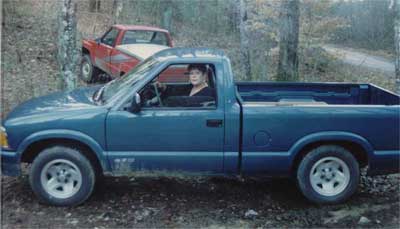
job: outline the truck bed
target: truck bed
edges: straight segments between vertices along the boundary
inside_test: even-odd
[[[302,83],[258,82],[237,82],[236,84],[238,93],[243,101],[244,102],[258,102],[276,104],[321,105],[337,104],[352,105],[400,105],[400,98],[398,95],[372,84],[360,84],[338,83]]]

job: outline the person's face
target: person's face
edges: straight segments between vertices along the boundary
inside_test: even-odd
[[[196,69],[191,69],[189,72],[189,76],[191,84],[194,86],[200,85],[201,84],[205,82],[205,74],[203,74],[200,70]]]

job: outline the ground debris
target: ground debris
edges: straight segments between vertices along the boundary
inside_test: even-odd
[[[246,211],[245,214],[245,218],[254,218],[259,215],[258,214],[256,211],[255,211],[251,209],[250,209]]]
[[[378,177],[375,186],[373,180],[365,182],[359,193],[350,198],[346,203],[332,206],[317,206],[307,201],[295,187],[294,183],[281,180],[258,180],[246,179],[244,183],[233,179],[215,178],[203,178],[203,182],[198,182],[187,179],[151,177],[137,177],[133,184],[127,177],[106,177],[102,188],[96,191],[90,199],[81,206],[73,208],[55,208],[40,204],[31,191],[28,180],[2,177],[2,216],[1,228],[24,228],[28,227],[41,228],[95,228],[175,228],[179,227],[186,228],[314,228],[330,227],[338,228],[374,226],[388,228],[395,228],[399,223],[399,197],[398,193],[399,183],[398,176]],[[382,179],[394,186],[385,192],[377,193],[369,191],[376,188],[385,189]],[[367,217],[371,222],[367,224],[357,224],[362,216]],[[211,182],[216,189],[210,189]],[[45,215],[38,215],[41,211]]]
[[[365,216],[361,216],[358,222],[358,224],[362,224],[361,225],[370,223],[372,221],[370,220],[366,217]]]
[[[134,214],[135,221],[139,221],[139,222],[144,220],[146,218],[152,213],[149,209],[145,208],[144,209],[138,210],[135,211]]]
[[[390,204],[374,205],[372,206],[368,204],[364,204],[358,207],[351,207],[334,211],[331,211],[327,213],[332,217],[326,218],[323,221],[324,224],[338,223],[339,221],[344,219],[348,217],[353,218],[357,217],[361,217],[362,219],[362,214],[369,212],[378,212],[382,210],[385,210],[390,209]]]

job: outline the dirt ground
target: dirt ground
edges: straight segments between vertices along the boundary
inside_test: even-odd
[[[104,184],[97,189],[89,200],[80,206],[68,208],[52,207],[40,204],[30,189],[27,176],[19,178],[2,177],[1,212],[1,228],[167,228],[294,228],[313,228],[317,227],[334,228],[398,228],[400,224],[399,213],[399,202],[400,174],[385,176],[379,176],[372,178],[363,176],[358,193],[345,204],[326,206],[319,206],[307,202],[297,189],[295,183],[289,180],[258,180],[249,178],[242,180],[234,178],[202,178],[130,177],[107,178]]]

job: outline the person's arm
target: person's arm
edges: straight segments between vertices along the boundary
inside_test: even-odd
[[[155,84],[161,91],[162,92],[166,91],[167,87],[167,85],[158,81],[156,81]]]

